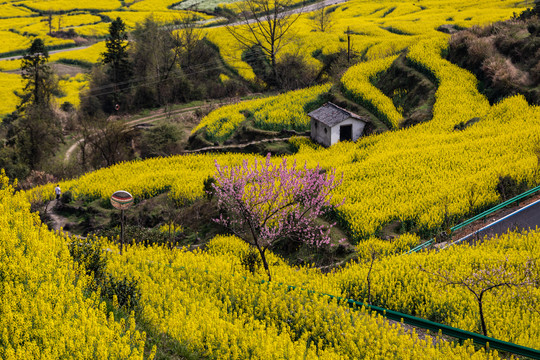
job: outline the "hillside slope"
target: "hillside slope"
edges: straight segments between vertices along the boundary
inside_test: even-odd
[[[450,40],[449,45],[448,59],[459,66],[467,69],[475,74],[479,80],[479,89],[492,104],[512,95],[523,94],[530,104],[540,105],[540,20],[537,15],[516,17],[503,22],[499,22],[483,27],[474,27],[454,34]]]

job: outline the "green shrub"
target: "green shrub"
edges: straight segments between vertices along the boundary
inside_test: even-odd
[[[525,180],[521,180],[519,181],[515,179],[508,175],[503,176],[499,176],[498,183],[496,189],[499,194],[503,200],[507,200],[512,198],[526,191],[529,187]]]

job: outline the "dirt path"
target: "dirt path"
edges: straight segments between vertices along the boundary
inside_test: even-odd
[[[157,121],[171,117],[175,115],[183,115],[194,112],[198,109],[209,105],[202,105],[200,106],[195,106],[176,110],[168,112],[163,109],[165,108],[160,108],[157,112],[147,116],[130,120],[125,123],[130,130],[137,125],[143,123],[153,123]],[[78,138],[73,145],[69,147],[65,154],[64,162],[68,162],[76,148],[80,145],[84,138]],[[229,101],[224,104],[230,103]]]
[[[54,199],[47,204],[48,214],[50,218],[52,223],[51,225],[51,229],[56,231],[61,229],[68,223],[68,219],[56,213],[56,207],[58,203],[58,200]]]
[[[236,144],[216,146],[211,146],[197,149],[193,150],[186,150],[182,153],[194,153],[210,151],[217,150],[238,149],[245,148],[251,145],[255,145],[264,143],[268,143],[289,140],[292,136],[277,138],[265,139],[244,143],[240,144]],[[292,135],[299,137],[308,137],[305,135]]]

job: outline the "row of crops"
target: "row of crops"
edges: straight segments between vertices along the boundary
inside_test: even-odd
[[[442,37],[439,42],[423,41],[411,47],[408,57],[436,77],[438,86],[432,120],[417,126],[367,137],[355,143],[339,143],[327,149],[319,148],[307,140],[293,139],[299,150],[293,157],[300,164],[306,163],[310,167],[334,168],[345,175],[343,185],[335,191],[336,199],[347,199],[337,214],[356,240],[379,234],[384,225],[396,220],[412,224],[425,237],[439,230],[446,218],[460,219],[497,202],[499,198],[496,188],[499,176],[510,176],[519,181],[523,180],[533,185],[539,182],[536,149],[540,136],[540,108],[528,105],[522,96],[514,96],[492,106],[477,90],[477,81],[474,75],[440,58],[446,43]],[[86,196],[108,198],[118,185],[140,198],[149,197],[171,189],[170,196],[180,202],[193,200],[203,195],[203,179],[214,174],[214,161],[224,164],[237,164],[245,157],[254,159],[253,155],[215,154],[172,157],[121,164],[85,175],[79,179],[62,183],[64,188],[69,189],[78,197]],[[220,108],[203,120],[201,126],[229,131],[244,119],[247,112],[264,119],[265,115],[288,107],[289,111],[295,111],[285,95]],[[300,99],[313,99],[323,87],[295,92]],[[455,126],[474,118],[479,118],[478,123],[456,131]],[[48,188],[35,189],[35,196],[48,196],[53,192]],[[272,122],[280,118],[272,116]]]
[[[421,2],[405,1],[369,1],[359,0],[331,7],[331,28],[326,32],[314,31],[313,22],[313,14],[306,14],[300,17],[293,27],[294,36],[278,55],[278,58],[288,53],[299,54],[310,64],[319,70],[322,65],[320,57],[335,53],[341,50],[347,50],[348,45],[347,34],[350,35],[352,50],[367,60],[372,60],[396,54],[423,39],[428,39],[442,35],[436,29],[445,23],[458,27],[469,27],[507,19],[515,12],[518,13],[524,10],[526,4],[517,4],[512,1],[497,1],[487,0],[475,1],[474,6],[462,1],[425,0]],[[256,77],[250,66],[242,60],[242,49],[236,42],[233,36],[222,28],[209,28],[207,37],[218,46],[223,59],[245,79],[252,80]]]
[[[192,134],[204,128],[209,139],[218,141],[228,139],[240,125],[248,118],[253,117],[253,122],[256,127],[266,130],[281,131],[279,130],[288,129],[302,131],[309,129],[310,123],[306,108],[314,108],[322,104],[321,100],[321,96],[330,90],[330,84],[325,84],[282,94],[266,98],[244,101],[237,104],[222,107],[212,112],[207,116],[193,129]]]
[[[263,269],[251,273],[241,263],[242,255],[248,251],[247,245],[234,237],[218,236],[210,242],[206,250],[192,252],[161,247],[132,246],[120,256],[114,244],[109,244],[107,272],[117,279],[136,279],[141,296],[136,318],[178,343],[184,353],[211,358],[284,358],[299,359],[324,357],[345,359],[397,357],[401,358],[496,359],[498,353],[475,349],[468,341],[462,345],[420,337],[361,309],[353,310],[337,301],[301,289],[309,289],[324,293],[365,299],[367,263],[352,263],[340,271],[326,275],[307,267],[293,268],[274,255],[269,255],[275,281],[268,283]],[[143,359],[146,335],[138,331],[135,318],[116,319],[97,294],[87,292],[90,280],[71,258],[64,237],[46,229],[35,214],[30,213],[30,206],[23,193],[14,194],[3,176],[0,193],[1,223],[1,269],[2,279],[0,316],[3,320],[1,356],[6,359],[79,356],[98,359],[113,358]],[[469,274],[480,268],[505,262],[507,271],[519,272],[524,260],[538,255],[540,232],[511,234],[475,247],[457,246],[439,253],[423,253],[410,256],[390,255],[377,262],[372,270],[372,300],[378,304],[474,331],[479,329],[477,307],[473,296],[457,286],[443,286],[419,270],[420,265],[431,270],[452,269],[457,276]],[[540,345],[539,313],[532,311],[540,298],[539,288],[527,288],[527,298],[514,291],[502,290],[486,297],[484,306],[490,336],[536,348]],[[414,236],[406,235],[397,240],[396,248],[413,241]],[[298,286],[297,290],[290,289],[280,283]],[[151,358],[156,350],[147,351],[146,356]],[[537,267],[533,276],[539,276]]]
[[[278,57],[290,53],[299,54],[316,69],[322,66],[321,57],[347,49],[347,32],[351,38],[352,50],[367,59],[383,58],[403,50],[421,40],[441,36],[435,29],[442,24],[451,24],[461,28],[506,19],[514,12],[520,12],[524,8],[516,7],[515,2],[508,0],[501,1],[485,0],[476,2],[474,7],[457,0],[452,2],[437,0],[424,1],[420,4],[388,0],[376,2],[359,0],[332,7],[331,12],[333,26],[326,32],[313,31],[313,14],[303,14],[294,25],[292,32],[294,41],[288,41]],[[85,44],[79,40],[102,38],[108,33],[109,20],[120,16],[131,29],[148,16],[165,23],[171,23],[189,16],[194,16],[204,22],[210,20],[211,16],[198,12],[173,9],[173,5],[182,6],[173,0],[146,0],[131,2],[97,1],[90,4],[64,0],[44,1],[33,0],[12,2],[0,5],[0,35],[3,40],[0,46],[0,53],[5,54],[24,51],[36,36],[41,38],[52,48],[75,46],[75,39],[48,36],[49,30],[74,31],[79,38],[77,44]],[[248,80],[256,80],[253,70],[242,58],[242,49],[231,34],[223,27],[205,29],[205,36],[218,47],[223,60],[241,76]],[[51,61],[90,64],[96,63],[103,48],[102,42],[85,49],[62,52],[51,56]],[[18,101],[13,95],[14,87],[2,89],[6,95],[0,114],[5,114],[14,110]],[[20,60],[0,61],[0,70],[5,71],[19,70]],[[399,115],[387,109],[391,124],[399,120]],[[49,23],[48,11],[53,13],[50,28]],[[59,98],[59,104],[67,100]]]
[[[366,57],[376,59],[351,68],[342,79],[342,85],[354,97],[372,105],[397,128],[402,117],[390,100],[371,86],[369,78],[389,67],[393,58],[377,59],[410,45],[407,60],[436,79],[438,86],[432,120],[422,125],[367,137],[355,143],[345,142],[324,150],[305,139],[292,139],[299,152],[291,157],[301,166],[332,168],[344,175],[343,183],[334,193],[336,201],[346,200],[337,215],[357,246],[359,261],[327,275],[308,267],[293,268],[277,257],[269,254],[274,281],[269,284],[262,269],[251,274],[240,262],[248,248],[235,237],[220,236],[212,240],[205,251],[172,250],[161,247],[132,246],[121,256],[113,244],[109,244],[107,272],[119,281],[126,277],[136,281],[142,295],[137,314],[119,320],[110,311],[117,303],[107,305],[90,288],[91,280],[71,258],[64,237],[50,232],[30,210],[29,201],[44,201],[53,197],[53,184],[14,195],[4,176],[0,176],[0,311],[1,325],[0,358],[150,358],[154,356],[136,322],[140,320],[190,354],[212,358],[326,358],[497,359],[498,353],[428,337],[424,339],[361,309],[354,310],[302,288],[371,303],[475,332],[481,332],[478,305],[472,293],[458,285],[445,285],[433,273],[450,273],[458,279],[476,275],[483,269],[502,269],[507,276],[540,278],[539,268],[525,265],[538,260],[540,231],[512,234],[473,247],[459,246],[437,253],[398,255],[421,240],[417,235],[406,234],[391,242],[377,239],[384,226],[396,220],[413,224],[422,236],[440,230],[446,219],[463,217],[500,200],[495,188],[499,176],[508,175],[535,185],[539,182],[537,148],[540,137],[540,110],[517,95],[492,106],[478,91],[476,77],[442,59],[448,38],[433,31],[440,24],[452,22],[462,26],[510,16],[509,1],[479,1],[475,7],[433,0],[417,5],[405,2],[352,2],[335,10],[345,19],[356,14],[354,42],[360,48],[365,40]],[[215,173],[215,164],[236,165],[247,157],[252,162],[257,155],[235,154],[199,154],[122,163],[59,184],[76,198],[107,198],[120,187],[130,192],[139,200],[167,192],[180,206],[204,196],[203,180]],[[199,127],[218,140],[226,139],[247,117],[266,129],[296,128],[308,124],[303,109],[330,89],[328,84],[287,94],[224,107],[208,115]],[[502,288],[485,295],[484,306],[488,336],[534,348],[540,348],[540,291],[537,283],[521,288]],[[340,34],[298,34],[308,57],[315,48],[330,54],[345,28],[339,21]],[[218,30],[209,30],[209,35],[219,46],[224,59],[249,79],[249,70],[232,47],[225,47]],[[17,75],[2,74],[2,91],[8,100],[16,88]],[[144,8],[168,10],[169,1],[145,0],[130,5]],[[72,55],[82,60],[97,61],[100,44]],[[63,79],[73,95],[84,86],[84,78]],[[35,6],[69,8],[65,1],[25,2]],[[374,248],[381,254],[371,269],[366,262]],[[475,124],[458,131],[455,126],[477,117]],[[116,10],[121,4],[108,1],[106,10]],[[369,293],[367,287],[368,272],[372,278]],[[296,291],[279,284],[296,285]],[[307,28],[307,18],[298,23]]]
[[[145,335],[135,330],[134,318],[127,321],[116,321],[113,315],[106,312],[106,307],[97,294],[88,294],[87,289],[92,280],[72,260],[64,238],[50,231],[41,222],[38,215],[30,212],[30,205],[23,194],[18,193],[14,195],[6,177],[0,173],[0,312],[2,340],[0,344],[0,358],[13,360],[18,359],[87,358],[99,359],[122,358],[141,358],[144,350]]]

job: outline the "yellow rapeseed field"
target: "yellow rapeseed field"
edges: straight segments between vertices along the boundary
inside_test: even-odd
[[[417,226],[426,235],[441,228],[445,214],[456,218],[466,216],[472,211],[496,202],[498,198],[495,188],[499,176],[508,175],[533,185],[538,183],[537,160],[535,149],[540,138],[540,108],[528,105],[522,96],[511,97],[491,107],[487,99],[477,91],[475,76],[441,58],[440,53],[446,43],[443,37],[438,42],[426,41],[420,42],[410,49],[409,57],[434,73],[439,82],[433,120],[414,127],[367,137],[355,143],[339,143],[327,149],[315,147],[304,141],[297,142],[300,151],[293,157],[302,164],[306,160],[309,166],[333,167],[344,174],[344,184],[336,190],[337,198],[347,198],[339,213],[354,237],[360,239],[379,233],[384,225],[395,220],[406,221]],[[221,163],[232,163],[240,161],[241,155],[193,155],[128,163],[97,171],[64,184],[79,196],[86,195],[107,198],[119,186],[133,192],[135,196],[146,197],[170,189],[172,197],[182,201],[202,196],[202,180],[214,172],[214,158]],[[263,107],[265,98],[253,102],[241,103],[218,110],[206,120],[223,129],[244,119],[243,110]],[[462,131],[455,131],[453,126],[478,116],[482,120]],[[471,192],[475,196],[471,209]],[[134,174],[126,178],[125,173]]]
[[[294,284],[305,284],[330,293],[339,294],[338,282],[316,270],[291,268],[278,258],[269,254],[277,281],[263,283],[264,273],[251,274],[240,265],[241,254],[247,252],[247,245],[239,240],[231,237],[217,237],[209,243],[207,251],[168,250],[162,247],[147,248],[140,246],[129,247],[123,256],[112,256],[107,269],[119,279],[125,277],[138,279],[141,288],[144,320],[200,356],[216,359],[243,359],[248,353],[252,358],[269,359],[316,359],[403,358],[426,359],[438,358],[453,359],[498,359],[497,353],[474,350],[470,343],[458,346],[442,341],[434,345],[432,341],[419,339],[415,333],[408,333],[400,326],[392,325],[377,316],[371,315],[363,309],[352,310],[336,301],[304,290],[286,288],[287,281],[294,278]]]
[[[101,301],[97,293],[88,294],[87,286],[91,280],[72,260],[64,237],[48,230],[46,225],[42,224],[37,213],[31,213],[29,204],[22,193],[14,193],[3,172],[0,172],[0,272],[2,279],[2,285],[0,289],[0,312],[2,340],[0,347],[0,358],[8,360],[27,359],[79,358],[106,359],[117,358],[142,359],[146,335],[136,330],[133,316],[127,321],[115,321],[113,313],[106,313],[106,304]]]

